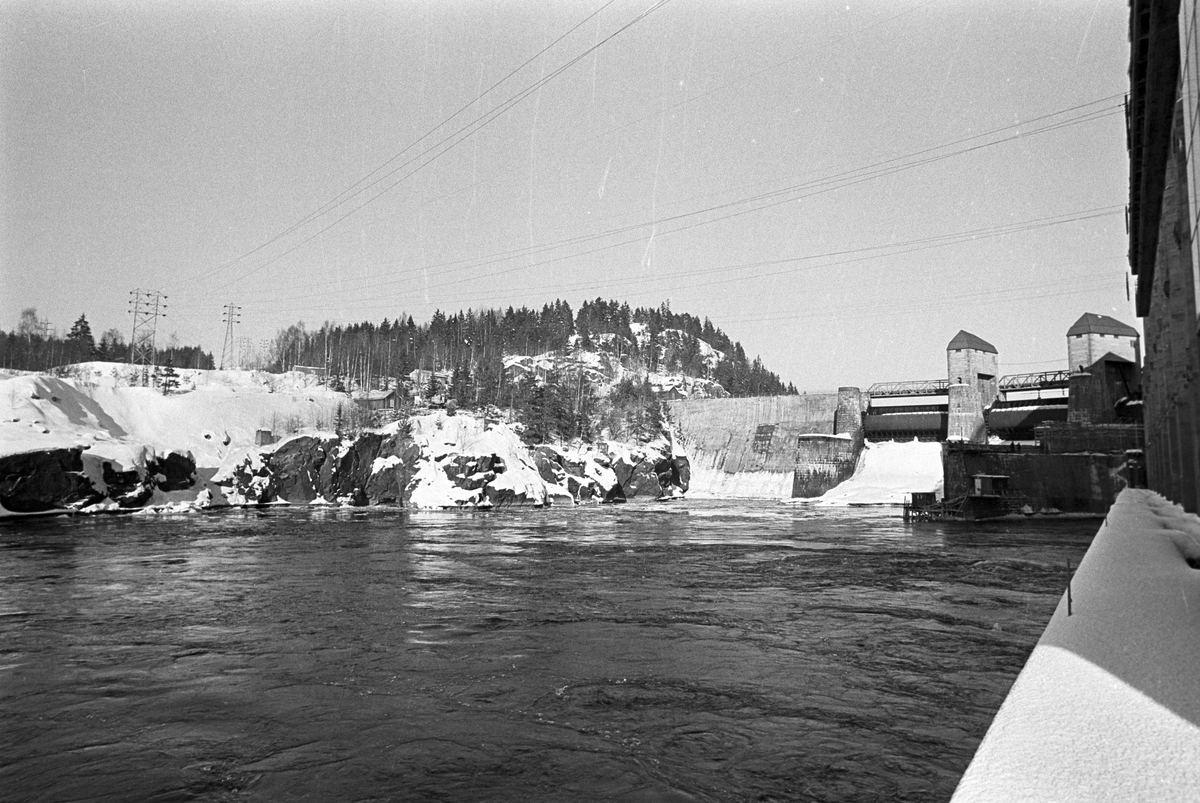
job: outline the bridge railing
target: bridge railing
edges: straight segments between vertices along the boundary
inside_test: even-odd
[[[948,380],[940,379],[938,380],[923,380],[885,383],[877,383],[868,388],[868,394],[873,397],[906,396],[936,395],[947,393]]]

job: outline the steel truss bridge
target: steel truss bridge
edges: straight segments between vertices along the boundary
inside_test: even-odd
[[[868,388],[868,394],[872,397],[901,397],[946,394],[948,387],[948,380],[942,379],[940,380],[924,380],[883,383],[877,383]]]
[[[1069,386],[1070,371],[1065,370],[1045,372],[1016,374],[1004,376],[1000,379],[999,390],[1002,394],[1013,391],[1063,389]],[[948,379],[876,383],[867,390],[870,397],[912,397],[942,395],[948,392]]]
[[[999,384],[999,389],[1001,393],[1026,390],[1040,390],[1068,388],[1070,372],[1065,370],[1058,371],[1010,375],[1002,377]]]

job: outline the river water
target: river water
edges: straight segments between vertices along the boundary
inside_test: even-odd
[[[171,517],[82,517],[0,525],[0,798],[21,801],[856,801],[946,801],[1063,591],[1066,560],[1077,564],[1098,525],[1095,521],[1021,521],[983,524],[904,524],[894,509],[833,511],[781,504],[690,500],[682,503],[480,513],[279,509]]]

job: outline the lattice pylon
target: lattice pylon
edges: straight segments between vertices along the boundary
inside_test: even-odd
[[[231,368],[237,360],[236,341],[234,335],[234,325],[240,321],[240,315],[241,307],[229,302],[223,308],[223,322],[225,326],[225,334],[219,368],[223,370],[227,367],[227,360]]]
[[[133,317],[133,327],[130,346],[130,363],[142,366],[142,386],[149,384],[149,366],[155,362],[155,342],[157,319],[165,316],[167,296],[158,291],[140,289],[131,290],[130,311]]]

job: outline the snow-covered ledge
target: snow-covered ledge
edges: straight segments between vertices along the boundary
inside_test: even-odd
[[[1200,519],[1151,491],[1126,489],[1119,496],[1073,577],[1071,616],[1065,595],[994,720],[951,800],[955,803],[987,801],[1200,801],[1200,571],[1188,564],[1200,565]]]

